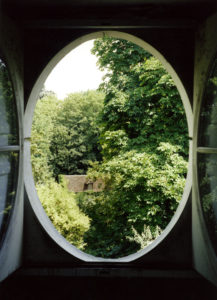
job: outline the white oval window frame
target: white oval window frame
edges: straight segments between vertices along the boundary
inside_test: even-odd
[[[85,35],[73,41],[61,50],[51,59],[38,78],[33,88],[29,97],[25,113],[24,120],[24,180],[27,194],[33,210],[41,225],[44,229],[55,242],[57,244],[68,253],[85,262],[131,262],[143,256],[159,245],[175,226],[179,219],[184,209],[190,194],[192,185],[192,141],[189,142],[189,152],[188,171],[184,191],[179,205],[173,217],[161,235],[151,244],[138,252],[121,258],[113,259],[107,259],[90,255],[83,252],[72,245],[57,231],[44,210],[38,197],[32,173],[31,158],[31,154],[30,149],[31,145],[30,141],[31,137],[31,129],[35,106],[40,92],[47,78],[53,69],[61,60],[61,59],[71,51],[83,43],[94,39],[101,38],[105,35],[116,38],[123,39],[130,41],[141,47],[159,59],[173,79],[180,94],[182,100],[186,115],[188,127],[189,137],[192,138],[193,128],[193,117],[192,110],[188,96],[182,83],[174,69],[162,55],[152,46],[141,39],[133,35],[117,31],[100,31]]]

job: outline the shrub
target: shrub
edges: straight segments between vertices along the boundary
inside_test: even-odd
[[[68,191],[66,186],[66,182],[62,182],[58,183],[52,180],[51,180],[44,184],[37,185],[37,191],[41,202],[47,214],[54,225],[61,235],[62,234],[66,239],[66,240],[78,248],[83,249],[85,245],[83,238],[84,233],[88,230],[90,225],[90,221],[88,217],[80,210],[76,202],[74,193]]]

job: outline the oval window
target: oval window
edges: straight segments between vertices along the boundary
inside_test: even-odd
[[[98,90],[86,90],[84,83],[83,92],[71,92],[62,100],[52,91],[42,90],[35,110],[32,128],[31,148],[32,166],[37,192],[47,214],[59,232],[72,244],[83,251],[96,257],[109,258],[117,258],[124,257],[141,250],[152,243],[165,229],[173,217],[182,198],[187,174],[189,146],[186,116],[181,97],[173,80],[159,60],[141,47],[129,41],[104,35],[104,37],[94,40],[91,47],[91,52],[95,57],[99,69],[104,72],[102,80]],[[92,72],[89,79],[95,76]],[[71,85],[75,84],[72,80]]]
[[[215,58],[212,69],[208,78],[204,93],[204,95],[200,113],[198,141],[198,166],[199,182],[200,198],[201,206],[206,225],[207,230],[214,249],[217,255],[217,141],[216,137],[217,127],[217,58]]]
[[[11,79],[9,75],[8,70],[3,60],[0,57],[0,192],[0,245],[2,244],[7,228],[14,203],[17,185],[18,175],[19,149],[18,120],[17,117],[17,113]]]

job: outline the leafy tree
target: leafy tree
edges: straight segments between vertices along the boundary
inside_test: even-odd
[[[35,110],[32,128],[31,147],[31,155],[34,178],[37,183],[42,183],[53,176],[57,178],[59,174],[85,174],[89,164],[89,160],[100,160],[100,146],[97,142],[99,131],[98,127],[95,122],[97,115],[102,108],[103,100],[104,95],[100,92],[90,91],[83,93],[70,94],[64,101],[59,101],[54,93],[44,91],[42,98],[38,100]]]
[[[185,114],[179,94],[172,79],[167,73],[160,62],[146,51],[131,42],[104,37],[103,39],[96,40],[92,51],[98,58],[98,63],[101,69],[107,70],[100,92],[90,91],[83,93],[71,94],[63,101],[52,102],[53,111],[50,110],[50,104],[41,109],[39,115],[45,114],[43,121],[33,126],[38,127],[36,134],[36,139],[42,138],[41,148],[39,152],[33,146],[32,150],[36,164],[34,172],[38,178],[38,188],[45,201],[43,205],[47,207],[48,214],[61,233],[71,242],[90,254],[103,257],[119,257],[127,255],[139,250],[152,241],[167,225],[171,219],[182,196],[187,168],[188,141]],[[106,185],[104,191],[96,193],[90,192],[72,195],[73,205],[70,204],[69,195],[65,195],[64,186],[59,185],[49,178],[53,175],[57,178],[59,174],[85,174],[91,163],[87,176],[93,179],[102,179]],[[88,218],[82,221],[76,230],[76,218],[80,218],[80,211],[76,205],[74,197],[82,211],[81,216],[85,214]],[[54,95],[45,93],[40,101],[49,101]],[[55,191],[52,202],[49,196],[48,189]],[[58,199],[62,197],[63,193],[67,201],[60,204]],[[43,176],[39,173],[42,168],[49,170]],[[60,210],[71,215],[66,217],[60,216]],[[73,208],[77,217],[72,214]],[[43,179],[48,183],[43,185]],[[37,132],[41,133],[37,138]],[[70,223],[74,224],[71,228]]]
[[[138,233],[134,227],[132,227],[133,233],[134,233],[134,237],[127,237],[130,241],[135,242],[140,245],[140,249],[143,249],[154,241],[161,233],[161,230],[157,225],[154,234],[151,230],[149,226],[144,225],[144,229],[142,233],[140,234]]]
[[[91,218],[91,227],[86,233],[84,239],[87,244],[85,251],[96,256],[109,257],[119,257],[128,255],[140,249],[138,242],[131,242],[135,236],[135,229],[138,234],[142,234],[145,225],[150,229],[153,235],[155,235],[156,229],[163,230],[168,224],[176,210],[178,204],[181,198],[185,182],[185,176],[187,168],[187,163],[181,156],[177,154],[177,146],[173,146],[168,143],[160,143],[155,153],[151,152],[138,152],[134,150],[123,152],[102,163],[95,163],[89,171],[89,176],[93,179],[97,179],[101,178],[105,183],[106,187],[104,191],[95,195],[92,193],[79,198],[79,204],[83,212]]]
[[[59,112],[60,108],[60,102],[57,98],[55,94],[50,93],[38,100],[35,110],[34,115],[32,127],[31,138],[31,157],[32,167],[34,179],[36,183],[44,183],[52,177],[52,171],[51,167],[49,163],[51,156],[50,149],[50,145],[53,133],[55,129],[54,124],[56,117]]]
[[[114,132],[115,132],[118,148],[124,134],[124,141],[129,140],[125,146],[132,150],[132,147],[141,148],[148,146],[154,149],[158,146],[161,141],[180,146],[179,153],[186,157],[188,152],[188,144],[186,120],[185,114],[181,99],[177,89],[170,75],[168,74],[159,60],[152,56],[140,47],[128,41],[115,39],[108,37],[103,37],[105,38],[96,40],[92,51],[98,58],[99,68],[108,70],[104,81],[101,85],[101,89],[105,94],[105,98],[103,110],[101,116],[101,122],[102,130],[101,139],[102,147],[111,148],[107,145],[108,135],[113,136],[112,143],[114,145]],[[122,131],[120,136],[116,133]]]
[[[41,202],[47,214],[56,228],[67,240],[69,242],[75,246],[80,249],[84,248],[85,244],[83,240],[84,233],[89,229],[89,219],[79,208],[76,202],[74,193],[67,190],[66,183],[62,180],[59,184],[53,180],[50,180],[43,184],[37,185],[37,191]]]
[[[81,93],[71,94],[61,102],[59,111],[55,119],[54,129],[51,139],[50,147],[51,157],[49,163],[52,168],[53,172],[56,177],[60,174],[85,174],[89,165],[89,161],[101,160],[100,146],[97,142],[99,134],[99,130],[96,121],[97,116],[101,109],[103,104],[104,94],[100,92],[91,91]]]
[[[119,257],[127,255],[139,250],[142,246],[138,242],[138,236],[145,237],[144,228],[151,231],[152,237],[156,236],[156,232],[163,230],[171,219],[181,198],[185,182],[187,167],[188,140],[185,114],[179,94],[172,79],[159,61],[141,48],[128,41],[106,37],[95,41],[92,51],[98,58],[98,63],[101,69],[108,69],[104,81],[100,88],[105,94],[104,106],[99,118],[100,128],[100,140],[103,158],[102,162],[93,164],[89,171],[89,177],[94,179],[101,178],[105,183],[105,190],[97,195],[80,195],[78,200],[81,208],[91,219],[91,227],[85,234],[84,239],[87,244],[84,250],[96,256],[109,257]]]
[[[63,101],[59,101],[53,93],[44,91],[43,97],[38,100],[35,111],[32,128],[31,147],[31,154],[33,174],[34,177],[39,198],[47,214],[58,231],[71,243],[82,250],[85,245],[83,238],[84,233],[89,229],[89,218],[84,213],[80,211],[75,199],[75,194],[67,190],[66,183],[62,181],[59,183],[55,182],[53,175],[53,170],[50,162],[52,158],[52,155],[50,151],[50,147],[54,133],[56,129],[56,120],[61,113]]]

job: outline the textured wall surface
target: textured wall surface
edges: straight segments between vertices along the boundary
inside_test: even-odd
[[[89,190],[91,190],[95,192],[102,191],[104,186],[103,182],[100,180],[94,181],[88,180],[86,175],[64,175],[64,179],[65,178],[67,182],[67,186],[69,190],[70,191],[77,192],[81,192]]]

